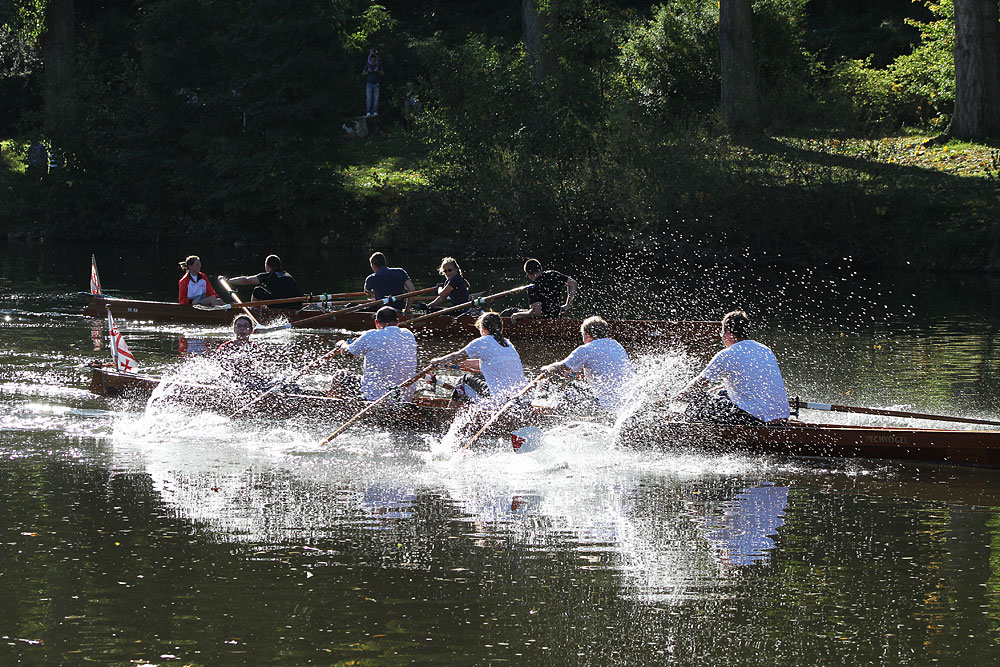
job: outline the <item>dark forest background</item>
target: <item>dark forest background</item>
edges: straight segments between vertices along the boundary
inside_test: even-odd
[[[564,252],[706,253],[731,258],[814,264],[850,257],[861,264],[1000,271],[998,204],[1000,161],[991,133],[963,142],[949,136],[956,101],[955,10],[950,0],[745,0],[751,11],[751,100],[723,108],[724,70],[720,55],[720,16],[731,0],[678,0],[657,4],[627,0],[387,0],[379,4],[348,0],[1,0],[0,10],[0,232],[11,238],[206,239],[204,243],[240,238],[357,248],[425,250],[461,256]],[[385,72],[379,118],[365,121],[362,69],[370,48],[378,48]],[[344,126],[371,129],[368,138],[349,137]]]

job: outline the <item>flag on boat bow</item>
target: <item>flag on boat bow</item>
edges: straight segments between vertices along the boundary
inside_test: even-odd
[[[96,257],[92,253],[92,266],[90,280],[90,293],[96,295],[102,295],[100,280],[96,264]]]
[[[124,373],[136,373],[137,369],[137,363],[121,333],[114,322],[110,307],[107,312],[111,350],[117,371]]]

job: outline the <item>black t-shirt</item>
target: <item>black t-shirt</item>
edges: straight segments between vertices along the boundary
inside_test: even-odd
[[[529,304],[541,302],[542,317],[559,318],[561,306],[565,303],[563,292],[569,277],[555,270],[547,270],[542,272],[530,287],[526,290]]]
[[[271,298],[278,299],[302,296],[304,294],[295,280],[289,273],[279,270],[266,273],[259,273],[256,277],[262,286],[271,294]]]

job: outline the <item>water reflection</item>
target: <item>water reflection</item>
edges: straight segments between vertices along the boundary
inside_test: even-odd
[[[770,551],[776,547],[773,538],[784,523],[783,518],[790,488],[769,483],[762,486],[745,489],[738,493],[722,517],[708,517],[703,521],[706,537],[718,551],[722,562],[734,565],[747,565],[768,560]]]

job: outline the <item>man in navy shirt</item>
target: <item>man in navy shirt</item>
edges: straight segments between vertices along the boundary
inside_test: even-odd
[[[401,268],[388,268],[384,253],[376,252],[370,256],[370,263],[373,273],[366,278],[364,285],[364,292],[379,299],[389,296],[393,296],[416,291],[415,287],[405,270]],[[392,302],[390,305],[406,314],[410,314],[413,303],[413,296],[406,298],[405,308],[398,302]]]

